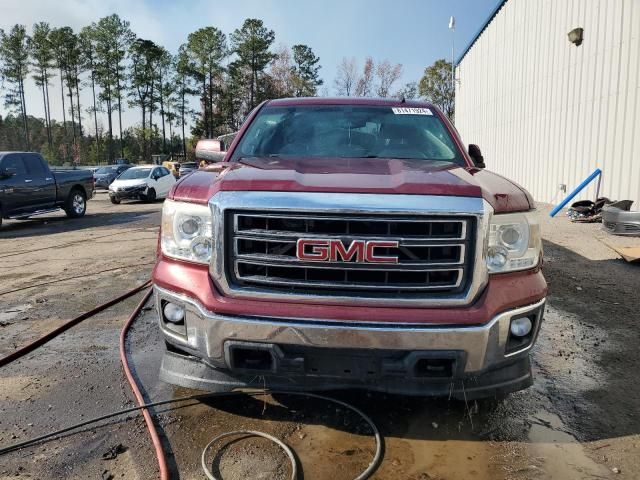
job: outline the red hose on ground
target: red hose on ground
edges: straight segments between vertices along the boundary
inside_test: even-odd
[[[30,343],[0,359],[0,368],[12,362],[38,348],[77,324],[118,303],[146,288],[150,285],[150,280],[143,284],[103,304],[68,321],[50,332]]]
[[[120,356],[124,371],[139,406],[145,405],[145,402],[137,383],[130,370],[126,352],[126,336],[129,329],[152,294],[152,290],[149,290],[131,314],[121,331],[120,338]],[[170,480],[169,472],[167,466],[164,452],[159,435],[156,429],[151,415],[145,407],[142,411],[142,413],[151,437],[158,462],[161,480]]]

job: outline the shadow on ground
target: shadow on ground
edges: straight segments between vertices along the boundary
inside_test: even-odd
[[[159,224],[160,206],[150,205],[150,209],[146,211],[127,209],[127,204],[117,206],[112,212],[101,212],[91,213],[90,204],[85,217],[73,219],[62,215],[39,216],[24,220],[5,223],[0,227],[0,238],[13,238],[32,237],[82,230],[90,230],[96,227],[110,226],[129,229],[131,223],[147,220],[153,220],[152,225]]]

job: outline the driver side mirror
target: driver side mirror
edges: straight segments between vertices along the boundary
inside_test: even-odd
[[[486,166],[480,149],[477,145],[473,144],[469,144],[468,152],[470,157],[473,161],[476,168],[485,168]]]
[[[198,162],[203,160],[208,163],[222,162],[226,154],[225,144],[221,141],[216,139],[204,139],[198,141],[195,150],[195,157]]]
[[[3,168],[5,169],[0,169],[0,179],[6,179],[16,175],[17,171],[15,168]]]

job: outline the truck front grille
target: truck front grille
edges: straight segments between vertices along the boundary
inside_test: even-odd
[[[377,215],[292,214],[255,211],[232,211],[226,211],[226,273],[229,283],[238,287],[251,287],[275,293],[298,293],[335,296],[360,296],[390,298],[400,295],[416,298],[445,297],[460,293],[467,288],[472,274],[475,217],[405,216],[392,217]],[[298,256],[297,243],[300,239],[325,242],[340,242],[345,250],[355,242],[397,242],[397,247],[376,247],[375,256],[392,257],[397,263],[373,263],[364,261],[355,254],[346,260],[343,255],[324,261],[301,260]]]

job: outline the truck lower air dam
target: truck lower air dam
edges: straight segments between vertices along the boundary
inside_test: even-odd
[[[231,370],[236,371],[249,372],[276,372],[276,364],[275,359],[277,354],[275,345],[243,342],[227,342],[225,345],[225,353],[227,364]]]

